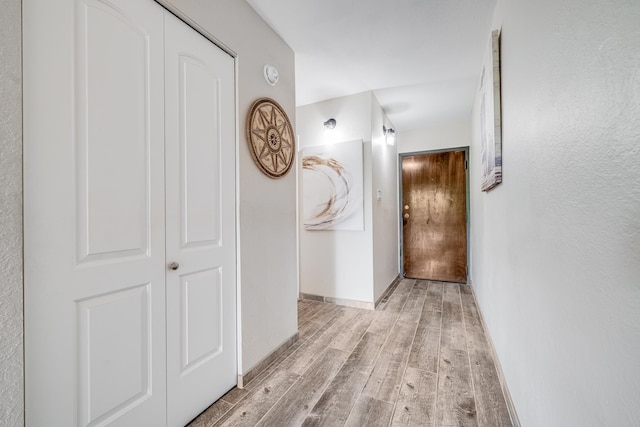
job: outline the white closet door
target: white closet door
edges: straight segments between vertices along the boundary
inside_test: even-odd
[[[165,22],[166,174],[166,241],[167,263],[178,263],[177,269],[167,268],[167,404],[168,426],[184,425],[237,383],[236,334],[235,239],[235,131],[234,64],[233,59],[202,36],[166,12]]]
[[[166,423],[164,196],[163,9],[152,1],[110,0],[24,0],[24,136],[26,419],[27,426],[83,426],[92,425],[160,426]]]

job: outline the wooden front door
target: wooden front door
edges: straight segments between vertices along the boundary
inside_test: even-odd
[[[405,277],[455,282],[467,282],[466,192],[465,151],[446,152],[406,156],[402,158],[402,201],[401,212],[403,224],[403,270]]]

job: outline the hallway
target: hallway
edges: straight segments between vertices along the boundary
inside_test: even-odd
[[[298,301],[299,340],[243,389],[233,389],[192,422],[189,427],[234,426],[293,426],[297,425],[354,426],[512,426],[488,344],[470,286],[405,279],[379,304],[376,311],[357,309],[309,300]]]

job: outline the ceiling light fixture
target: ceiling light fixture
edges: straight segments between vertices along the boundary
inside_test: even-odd
[[[385,137],[386,144],[392,147],[395,143],[395,136],[396,132],[395,130],[391,128],[387,128],[383,124],[383,133]]]
[[[330,118],[330,119],[323,123],[325,128],[329,130],[331,130],[335,128],[336,126],[336,120],[332,118]]]

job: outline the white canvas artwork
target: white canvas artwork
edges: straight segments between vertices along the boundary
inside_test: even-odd
[[[360,231],[364,230],[363,168],[363,155],[362,140],[327,145],[303,148],[302,170],[303,210],[304,229],[309,230],[347,230]]]
[[[486,53],[482,71],[480,87],[480,102],[481,148],[482,170],[481,191],[488,191],[502,182],[502,166],[501,119],[500,69],[500,32],[497,30],[492,32],[491,38]]]

